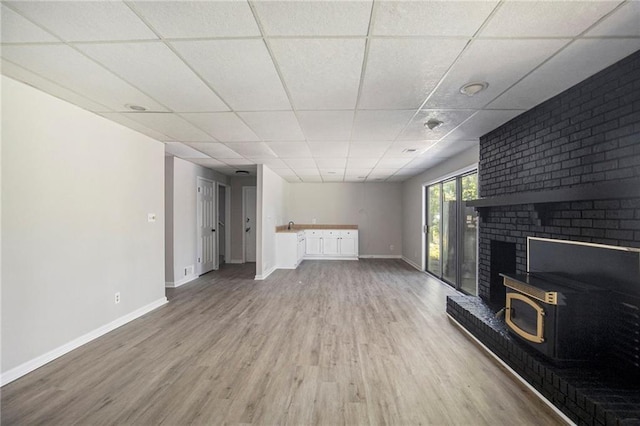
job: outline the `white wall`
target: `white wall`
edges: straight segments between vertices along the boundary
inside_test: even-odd
[[[318,224],[356,224],[359,229],[359,256],[397,256],[401,255],[402,239],[402,184],[396,183],[290,183],[288,206],[288,217],[282,223],[286,223],[290,220],[302,224],[311,224],[314,218]]]
[[[172,271],[167,268],[170,275],[166,276],[167,286],[177,286],[195,278],[197,271],[196,267],[198,242],[197,237],[197,178],[201,177],[224,184],[228,184],[228,178],[212,170],[175,157],[167,157],[166,163],[172,163],[172,166],[166,167],[167,174],[172,172],[172,177],[167,178],[167,182],[172,181],[172,197],[173,203],[167,207],[172,209],[172,224],[166,228],[172,228],[172,234],[173,246],[169,245],[169,238],[166,239],[167,244],[167,251],[172,252],[166,256],[173,258],[173,266]],[[194,274],[185,275],[185,267],[193,267]]]
[[[422,230],[425,223],[424,218],[424,186],[463,170],[478,166],[479,149],[477,145],[444,162],[403,183],[402,188],[402,254],[404,259],[420,270],[425,270],[424,257],[424,234]]]
[[[114,325],[118,320],[164,303],[164,148],[162,143],[6,77],[2,77],[2,290],[1,335],[2,381],[6,382],[51,359],[91,334]],[[156,222],[147,222],[148,213],[156,213]],[[114,304],[115,292],[121,293],[121,303]]]
[[[267,277],[276,267],[276,239],[275,230],[276,226],[285,223],[287,215],[287,206],[288,192],[291,185],[265,165],[258,165],[257,192],[257,227],[256,231],[257,239],[256,274],[256,279],[262,279]]]

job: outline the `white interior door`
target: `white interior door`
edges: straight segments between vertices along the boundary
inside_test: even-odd
[[[217,217],[216,210],[215,186],[213,181],[199,177],[197,179],[197,202],[198,206],[197,210],[198,248],[198,276],[207,273],[215,268],[216,248],[216,221]]]
[[[244,242],[244,262],[256,262],[256,187],[243,187],[243,220]]]

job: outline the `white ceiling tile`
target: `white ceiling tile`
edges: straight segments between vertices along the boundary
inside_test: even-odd
[[[278,156],[273,152],[267,144],[260,142],[241,142],[239,143],[227,143],[226,145],[234,151],[246,157],[251,159],[256,158],[274,158]]]
[[[631,1],[626,3],[612,14],[606,18],[592,29],[586,33],[586,36],[640,36],[640,1]]]
[[[354,108],[356,104],[365,46],[365,39],[275,39],[270,41],[270,45],[296,109],[302,110],[323,109],[345,109]]]
[[[296,176],[291,176],[284,178],[287,182],[292,183],[297,183],[301,182],[301,179]]]
[[[244,1],[135,1],[134,6],[154,28],[165,38],[231,37],[246,36],[260,36],[260,32],[248,3]]]
[[[186,144],[197,150],[207,154],[209,156],[214,158],[221,159],[242,158],[242,156],[231,149],[225,145],[221,143],[209,142],[197,142],[193,143]]]
[[[220,160],[223,162],[228,165],[238,167],[248,166],[256,164],[255,162],[249,159],[243,158],[231,158],[233,159],[228,159]]]
[[[390,176],[396,172],[399,168],[386,168],[378,167],[378,166],[373,169],[369,175],[370,176],[379,177],[377,176],[382,176],[386,177]]]
[[[12,63],[2,58],[0,68],[3,75],[28,84],[43,91],[87,110],[95,112],[107,112],[111,110],[107,107],[95,102],[79,94],[61,86],[44,77],[34,73],[22,67]]]
[[[0,10],[0,29],[1,39],[3,43],[45,42],[49,42],[60,41],[58,39],[12,10],[2,4]]]
[[[410,159],[420,155],[424,152],[431,146],[438,141],[395,141],[389,148],[384,155],[384,158],[408,158]]]
[[[497,1],[428,1],[382,1],[376,3],[375,21],[372,34],[389,36],[400,35],[413,36],[417,35],[430,36],[473,36],[497,4]]]
[[[435,92],[429,99],[425,106],[427,108],[480,108],[484,106],[509,87],[568,43],[569,39],[528,39],[524,40],[476,40],[463,54]],[[460,88],[468,82],[489,82],[488,88],[472,97],[460,93]]]
[[[431,147],[425,152],[423,156],[449,158],[454,156],[461,152],[470,148],[474,146],[478,146],[478,140],[444,140],[436,144]]]
[[[319,169],[320,173],[323,177],[328,176],[330,177],[335,175],[342,176],[346,173],[344,168],[321,168]]]
[[[406,181],[406,180],[410,178],[408,176],[400,175],[393,175],[386,179],[386,182],[392,182],[397,183]]]
[[[349,157],[356,158],[366,158],[381,157],[387,150],[390,146],[392,142],[388,141],[384,142],[378,142],[356,143],[351,143],[349,151]]]
[[[445,157],[432,156],[427,153],[413,160],[409,163],[402,169],[395,173],[398,174],[402,174],[406,170],[412,170],[419,169],[423,171],[427,168],[439,163],[446,159]]]
[[[282,177],[297,177],[296,173],[293,170],[289,169],[274,169],[273,171],[277,174]]]
[[[348,158],[347,167],[349,169],[371,169],[376,166],[380,158],[353,158]]]
[[[150,128],[144,125],[125,116],[121,113],[109,112],[104,112],[99,114],[112,121],[139,132],[159,141],[171,141],[175,139],[164,134]]]
[[[603,16],[617,6],[618,2],[614,1],[548,1],[540,0],[538,1],[509,1],[503,2],[479,36],[484,37],[553,37],[574,36],[578,35]]]
[[[421,110],[397,139],[402,140],[438,140],[460,124],[475,112],[475,110]],[[431,119],[442,121],[442,125],[432,130],[427,129],[424,124]]]
[[[177,157],[188,159],[209,158],[209,156],[186,145],[182,143],[178,142],[165,142],[165,152],[169,153]]]
[[[317,165],[314,159],[310,158],[282,158],[292,169],[317,169]]]
[[[282,160],[277,158],[272,158],[266,159],[258,158],[254,160],[259,164],[263,164],[267,166],[271,169],[273,170],[282,169],[286,169],[290,167]]]
[[[351,168],[347,167],[345,171],[345,176],[354,177],[366,177],[372,170],[372,168]]]
[[[468,42],[466,39],[440,39],[436,42],[432,40],[408,39],[371,39],[361,97],[358,107],[365,109],[418,109]]]
[[[631,39],[589,39],[577,40],[517,84],[490,104],[490,108],[515,108],[529,109],[572,86],[632,53],[640,48],[640,39],[635,38]]]
[[[420,173],[425,170],[422,168],[408,168],[404,168],[399,170],[393,175],[396,176],[402,176],[407,177],[414,176]],[[444,161],[444,158],[440,158],[442,159],[438,159],[438,161]]]
[[[162,42],[144,43],[96,44],[86,44],[78,45],[79,49],[149,95],[174,111],[180,112],[203,111],[228,111],[228,108],[217,95]]]
[[[352,134],[352,140],[356,141],[367,140],[394,140],[409,121],[415,113],[415,110],[401,110],[397,111],[379,110],[375,111],[367,110],[361,110],[356,112]]]
[[[354,111],[299,111],[297,114],[304,133],[308,141],[347,141],[350,137],[354,114]]]
[[[349,146],[349,142],[309,142],[308,145],[314,158],[329,158],[346,157],[348,154]]]
[[[211,168],[227,168],[228,166],[224,163],[220,161],[213,159],[198,159],[190,158],[189,161],[195,164],[202,165],[200,166]]]
[[[242,111],[277,110],[290,110],[291,106],[264,42],[260,40],[210,40],[206,41],[179,41],[172,44],[180,54],[214,89],[233,109]]]
[[[346,154],[344,158],[315,158],[316,163],[319,168],[324,169],[345,168],[347,163]]]
[[[238,114],[259,137],[262,141],[271,141],[304,140],[304,135],[299,125],[295,114],[291,111],[270,111],[268,112],[243,112]]]
[[[218,113],[186,113],[180,114],[183,118],[192,123],[216,138],[220,141],[225,142],[244,142],[259,141],[259,139],[251,129],[243,122],[238,117],[235,113],[229,112],[222,112]]]
[[[4,45],[1,51],[2,57],[20,66],[49,79],[66,88],[82,94],[91,100],[104,105],[114,110],[125,110],[124,104],[133,104],[145,106],[150,110],[161,111],[167,111],[164,107],[153,100],[132,86],[117,77],[70,47],[65,45],[19,45],[8,46]]]
[[[412,157],[406,157],[404,158],[383,158],[377,163],[376,168],[395,168],[395,169],[403,167],[411,161]]]
[[[305,177],[321,177],[319,170],[316,168],[307,169],[305,168],[295,168],[293,169],[298,176],[304,180]]]
[[[41,25],[66,41],[136,40],[145,39],[157,39],[156,35],[152,32],[124,2],[106,1],[57,1],[53,2],[41,1],[15,1],[8,3],[33,21]]]
[[[319,183],[323,182],[322,177],[318,175],[319,176],[300,176],[300,179],[303,181],[301,182],[310,183]]]
[[[230,166],[225,166],[213,166],[209,167],[218,172],[228,176],[236,176],[235,172],[240,169]],[[247,170],[247,167],[242,167],[242,170]],[[255,171],[254,173],[250,173],[250,175],[255,175]]]
[[[342,175],[324,175],[322,176],[323,182],[343,182],[344,180]]]
[[[260,1],[253,4],[266,35],[273,36],[367,36],[372,1],[329,1],[325,2],[319,1],[301,2],[279,1]]]
[[[311,151],[306,143],[302,142],[267,142],[267,144],[271,149],[272,151],[276,153],[278,157],[283,158],[308,158],[312,157]]]
[[[122,113],[122,115],[130,119],[138,122],[149,128],[166,135],[172,138],[176,141],[186,142],[213,141],[213,138],[201,130],[194,126],[175,114],[167,113]]]
[[[445,137],[442,141],[471,140],[477,140],[482,136],[524,112],[516,110],[481,110]]]

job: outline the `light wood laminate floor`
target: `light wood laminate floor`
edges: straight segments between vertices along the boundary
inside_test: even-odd
[[[358,261],[305,261],[297,270],[277,271],[264,281],[253,281],[253,265],[228,265],[183,287],[168,291],[169,304],[66,355],[2,388],[2,425],[107,424],[328,424],[541,425],[560,424],[555,415],[524,387],[516,382],[450,323],[445,314],[445,297],[454,290],[398,260],[362,260]]]

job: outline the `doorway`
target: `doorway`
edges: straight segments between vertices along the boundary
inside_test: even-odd
[[[216,253],[216,207],[215,187],[213,181],[201,177],[197,177],[197,239],[198,243],[197,258],[197,275],[202,275],[217,268],[216,263],[217,254]]]
[[[217,229],[216,235],[217,237],[217,251],[218,255],[216,258],[217,263],[215,269],[218,269],[223,264],[228,262],[230,254],[230,225],[229,220],[231,216],[230,213],[230,188],[223,184],[217,183]]]
[[[257,208],[256,189],[255,185],[250,187],[243,187],[243,262],[256,262],[256,214]]]

